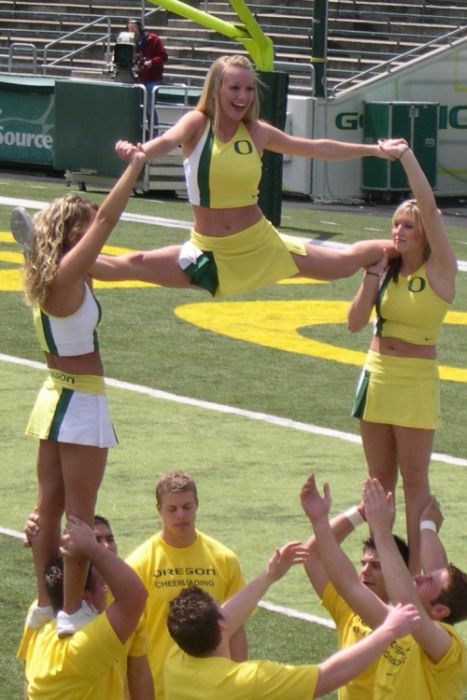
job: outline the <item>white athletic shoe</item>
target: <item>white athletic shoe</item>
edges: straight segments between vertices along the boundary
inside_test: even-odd
[[[10,219],[10,226],[13,237],[21,247],[24,253],[27,253],[30,249],[32,242],[34,227],[34,223],[32,218],[24,207],[18,207],[14,209],[13,208]]]
[[[69,614],[64,611],[59,611],[57,617],[57,633],[59,638],[70,636],[97,617],[98,611],[90,604],[83,600],[81,606],[75,613]]]
[[[52,619],[53,619],[54,615],[52,606],[38,606],[37,604],[33,604],[30,608],[26,620],[26,625],[34,629],[39,629],[45,624]]]

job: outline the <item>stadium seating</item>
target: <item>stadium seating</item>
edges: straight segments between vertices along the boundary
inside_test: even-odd
[[[0,0],[0,72],[39,73],[49,75],[89,75],[112,79],[112,47],[119,32],[125,28],[127,17],[141,15],[141,0],[101,0],[96,3],[89,0],[75,0],[71,3],[55,0],[29,2],[25,0]],[[447,44],[451,31],[467,32],[467,4],[448,0],[391,0],[377,5],[371,0],[329,0],[328,19],[326,82],[329,92],[374,75],[391,59],[393,67],[401,64],[408,51],[426,52]],[[248,4],[265,33],[274,40],[276,69],[288,71],[290,77],[290,92],[309,96],[313,92],[312,71],[313,0],[256,0]],[[221,54],[244,51],[230,39],[146,2],[147,25],[157,30],[164,39],[170,59],[166,69],[167,81],[200,85],[210,62]],[[228,1],[186,0],[191,4],[228,21],[238,21]]]

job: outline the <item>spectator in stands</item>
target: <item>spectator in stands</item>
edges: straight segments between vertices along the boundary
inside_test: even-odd
[[[390,609],[381,627],[360,642],[335,654],[318,665],[291,666],[265,660],[237,663],[230,657],[229,640],[236,630],[252,612],[271,584],[283,577],[290,567],[303,559],[304,551],[299,544],[292,542],[276,550],[262,573],[221,606],[206,592],[195,586],[183,590],[171,603],[167,624],[171,635],[178,645],[170,654],[165,665],[166,699],[170,700],[219,699],[239,700],[244,698],[285,700],[318,698],[330,692],[361,672],[381,654],[389,643],[399,636],[407,633],[415,628],[420,618],[413,605]]]
[[[264,217],[257,203],[259,184],[262,172],[261,156],[264,150],[304,157],[334,160],[371,156],[392,158],[377,145],[346,143],[324,139],[316,140],[294,137],[258,119],[258,79],[247,57],[235,55],[221,57],[210,68],[197,108],[186,114],[162,135],[143,145],[149,159],[157,160],[182,145],[189,201],[193,205],[194,223],[190,241],[184,245],[115,257],[101,256],[93,270],[94,277],[105,280],[133,279],[175,287],[188,287],[207,290],[214,296],[225,296],[256,289],[288,277],[303,276],[327,280],[350,276],[361,267],[366,267],[381,260],[387,241],[367,241],[356,243],[345,250],[317,246],[298,238],[279,234]],[[131,157],[135,146],[129,143],[120,144],[116,152],[125,160]]]
[[[46,358],[48,373],[29,420],[27,434],[39,439],[37,464],[38,484],[38,510],[41,527],[32,544],[38,591],[37,619],[50,614],[50,602],[43,580],[44,568],[58,551],[62,513],[77,516],[92,527],[98,490],[104,473],[108,449],[117,443],[109,414],[96,329],[101,317],[100,305],[93,295],[90,283],[89,270],[119,219],[147,159],[141,148],[136,148],[127,168],[99,207],[73,193],[57,199],[31,219],[25,210],[17,209],[12,212],[11,227],[16,238],[24,243],[24,281],[26,301],[32,306],[37,337]],[[60,635],[70,634],[87,622],[92,613],[82,601],[88,565],[86,561],[68,556],[64,566],[64,608],[57,617],[57,630]]]
[[[146,89],[148,103],[147,108],[149,118],[153,97],[153,88],[161,84],[163,80],[163,76],[164,66],[168,59],[168,55],[166,51],[162,40],[159,35],[154,32],[145,31],[141,21],[131,18],[128,22],[128,30],[134,35],[135,47],[134,73],[136,81],[144,85]],[[157,113],[154,109],[154,117],[156,126],[158,124]]]
[[[382,149],[390,158],[399,160],[406,173],[415,199],[403,202],[394,213],[392,221],[392,241],[399,256],[388,263],[386,256],[366,269],[362,282],[348,313],[348,326],[351,332],[357,332],[366,326],[374,308],[376,312],[374,335],[357,390],[351,414],[360,419],[360,430],[370,475],[379,479],[386,491],[395,493],[399,469],[404,489],[411,572],[419,572],[420,535],[419,530],[420,514],[430,495],[428,471],[435,431],[439,418],[439,377],[436,344],[443,321],[455,295],[456,259],[430,185],[413,152],[406,144],[387,141],[381,144]]]
[[[161,530],[138,547],[127,559],[127,563],[133,567],[148,590],[148,598],[144,614],[149,641],[148,657],[153,676],[157,700],[164,699],[163,670],[167,654],[173,645],[166,625],[169,603],[184,587],[195,583],[212,594],[220,604],[243,587],[244,581],[238,560],[234,553],[213,538],[197,530],[195,526],[198,507],[198,497],[196,484],[190,475],[184,472],[177,471],[161,475],[156,484],[156,507],[162,522]],[[244,627],[240,625],[230,640],[230,653],[235,662],[247,659],[247,641]]]

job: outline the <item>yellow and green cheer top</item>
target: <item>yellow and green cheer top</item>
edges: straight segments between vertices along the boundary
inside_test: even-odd
[[[204,132],[190,156],[184,160],[184,166],[188,197],[191,204],[214,209],[243,207],[257,203],[262,169],[261,159],[244,123],[240,122],[232,139],[225,143],[216,137],[212,128],[212,124],[208,119]]]
[[[436,344],[443,321],[450,305],[436,294],[431,287],[427,278],[425,263],[420,268],[406,277],[399,275],[397,282],[387,275],[379,291],[376,307],[375,335],[382,337],[393,337],[411,343],[421,345],[432,345]]]

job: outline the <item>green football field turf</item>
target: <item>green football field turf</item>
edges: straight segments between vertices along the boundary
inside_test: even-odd
[[[334,512],[357,501],[365,471],[361,446],[349,438],[357,434],[358,424],[348,416],[354,385],[372,330],[351,337],[345,329],[345,309],[360,283],[357,277],[321,285],[299,280],[223,301],[213,301],[203,293],[131,285],[95,289],[103,308],[100,342],[107,377],[120,381],[109,386],[110,406],[121,444],[111,452],[97,510],[111,519],[123,556],[157,528],[153,492],[155,476],[173,467],[190,470],[198,482],[201,501],[198,526],[236,550],[248,578],[254,575],[279,543],[306,536],[309,530],[298,501],[299,488],[311,471],[331,484]],[[451,559],[467,568],[464,495],[467,481],[463,402],[467,374],[464,347],[467,295],[465,272],[458,275],[458,294],[440,341],[443,423],[436,437],[435,450],[449,459],[434,458],[431,468],[432,489],[442,503],[445,519],[443,534]],[[1,527],[21,529],[25,515],[34,504],[36,488],[34,470],[36,444],[22,435],[42,374],[37,367],[0,360],[0,427],[3,450]],[[17,541],[1,536],[0,560],[8,580],[1,606],[2,630],[9,629],[0,653],[0,697],[19,697],[22,670],[13,658],[26,605],[35,591],[30,555]],[[2,334],[0,354],[42,363],[33,334],[30,313],[21,300],[19,268],[22,257],[8,232],[9,204],[0,205],[0,307]],[[388,236],[389,216],[376,208],[346,210],[284,204],[281,229],[288,233],[337,242]],[[334,648],[332,630],[260,611],[250,630],[253,654],[299,663],[316,661]],[[186,239],[186,229],[122,221],[108,243],[121,248],[155,247]],[[295,570],[268,592],[267,601],[307,613],[324,615],[301,570]],[[0,178],[3,197],[47,200],[68,190],[62,183]],[[131,198],[127,212],[189,221],[189,206],[181,199]],[[464,228],[454,224],[448,228],[459,259],[465,255]],[[349,538],[348,550],[357,563],[363,531]],[[400,506],[396,530],[404,531]],[[101,199],[100,193],[88,193],[91,199]],[[459,626],[467,640],[467,625]]]

